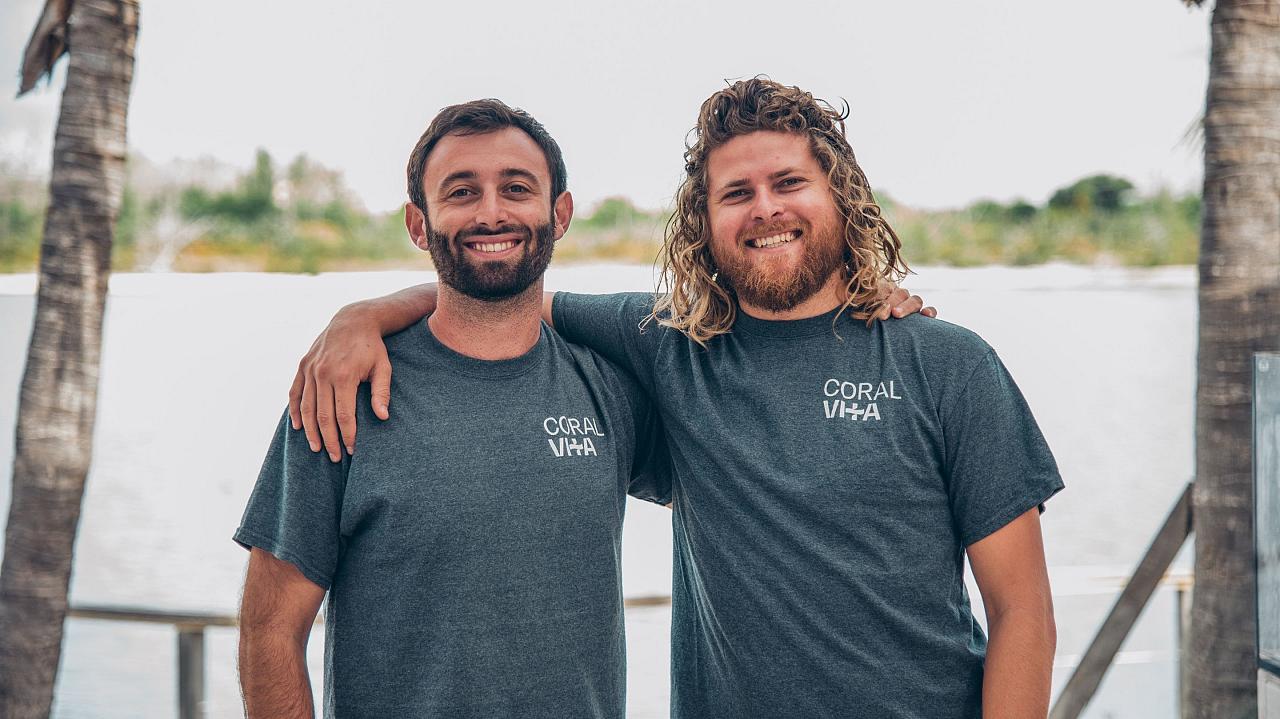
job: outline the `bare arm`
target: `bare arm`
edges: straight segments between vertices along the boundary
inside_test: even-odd
[[[258,717],[284,718],[313,717],[314,710],[305,654],[310,632],[325,590],[304,577],[295,566],[257,548],[252,548],[240,611],[239,671],[246,716],[250,719]]]
[[[1051,593],[1044,556],[1038,509],[1033,508],[994,533],[967,548],[968,556],[985,605],[988,622],[989,638],[983,686],[983,716],[988,719],[1043,718],[1047,715],[1056,635]]]

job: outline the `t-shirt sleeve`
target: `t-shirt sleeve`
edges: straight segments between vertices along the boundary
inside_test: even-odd
[[[624,390],[631,409],[635,431],[633,460],[628,485],[628,494],[639,499],[664,505],[671,504],[673,474],[666,436],[659,414],[646,392],[632,378],[623,378]]]
[[[306,578],[326,590],[330,587],[340,554],[340,510],[350,458],[346,454],[340,463],[331,462],[327,453],[312,453],[302,430],[293,430],[286,411],[277,429],[240,524],[232,539],[247,549],[256,547],[295,565]]]
[[[1043,511],[1045,501],[1064,487],[1056,462],[1023,396],[1005,367],[993,351],[988,350],[969,376],[966,385],[942,419],[946,450],[948,489],[953,515],[962,543],[968,546],[990,535],[1030,509],[1038,507]]]
[[[667,330],[654,320],[646,321],[653,309],[654,295],[647,293],[623,293],[603,295],[591,295],[557,292],[553,300],[552,314],[555,329],[567,340],[590,348],[633,374],[647,390],[653,388],[653,368],[661,335]]]

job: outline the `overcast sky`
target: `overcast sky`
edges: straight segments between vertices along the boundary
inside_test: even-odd
[[[480,97],[499,97],[541,119],[564,148],[573,193],[583,209],[607,195],[626,195],[644,207],[667,206],[681,176],[683,143],[701,101],[729,80],[760,74],[851,106],[849,138],[874,187],[920,208],[956,207],[979,198],[1045,200],[1054,189],[1089,173],[1106,172],[1127,176],[1142,188],[1198,189],[1201,145],[1193,132],[1202,110],[1207,73],[1209,12],[1186,9],[1179,0],[844,2],[831,1],[641,2],[333,2],[326,0],[143,0],[129,128],[130,147],[155,161],[209,155],[247,169],[258,146],[283,162],[302,152],[339,171],[371,210],[388,210],[405,201],[404,164],[417,137],[441,106]],[[0,5],[0,64],[10,68],[0,99],[0,156],[47,169],[66,59],[50,85],[14,101],[20,57],[43,1],[5,0]]]

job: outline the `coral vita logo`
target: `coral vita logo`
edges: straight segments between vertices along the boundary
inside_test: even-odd
[[[873,383],[844,381],[833,378],[827,380],[823,385],[823,407],[826,418],[859,421],[881,420],[880,402],[887,400],[901,400],[902,396],[898,392],[899,388],[895,380]]]
[[[559,457],[586,456],[598,456],[594,438],[601,439],[605,436],[601,430],[597,420],[590,417],[574,417],[561,416],[545,418],[543,428],[548,436],[548,443],[554,456]]]

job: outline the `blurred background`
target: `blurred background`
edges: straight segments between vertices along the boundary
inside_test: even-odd
[[[403,231],[404,165],[417,137],[441,106],[492,96],[532,112],[562,144],[579,211],[548,273],[548,288],[590,292],[653,289],[655,256],[682,167],[681,151],[701,101],[731,80],[763,73],[849,108],[849,138],[917,274],[904,283],[949,320],[976,330],[995,347],[1020,383],[1061,466],[1068,490],[1051,502],[1043,523],[1060,629],[1054,683],[1060,688],[1193,472],[1197,253],[1200,229],[1201,133],[1209,50],[1209,14],[1172,1],[1051,3],[677,3],[379,4],[143,2],[129,119],[127,172],[112,256],[93,458],[76,546],[70,603],[234,615],[247,554],[230,541],[282,407],[296,362],[331,314],[345,303],[432,279],[429,263]],[[34,297],[55,124],[66,68],[62,63],[49,82],[19,100],[0,98],[0,338],[0,437],[12,437]],[[177,717],[176,651],[172,626],[70,618],[53,707],[56,717]],[[1179,702],[1177,580],[1158,588],[1084,717],[1174,717]],[[630,717],[666,717],[669,609],[662,605],[629,609]],[[666,596],[670,587],[670,527],[667,511],[632,501],[628,510],[624,571],[628,597]],[[207,632],[207,716],[239,716],[233,628]],[[0,56],[16,68],[43,3],[15,0],[0,7]],[[0,510],[7,507],[14,444],[0,440]],[[317,692],[322,635],[310,647]],[[1191,569],[1185,549],[1174,574]]]
[[[1167,0],[1073,4],[976,2],[911,4],[799,2],[782,10],[767,3],[573,3],[425,6],[420,3],[226,2],[213,5],[175,0],[143,5],[129,118],[129,176],[115,245],[114,270],[255,270],[301,272],[403,268],[426,260],[405,239],[399,210],[406,199],[404,169],[411,148],[442,106],[490,95],[532,112],[562,144],[579,213],[559,259],[618,259],[649,264],[682,168],[683,143],[702,101],[729,81],[762,73],[849,108],[848,131],[853,147],[915,264],[1026,265],[1055,260],[1140,266],[1194,263],[1201,161],[1198,132],[1208,65],[1208,15]],[[4,178],[0,270],[33,269],[65,62],[49,84],[18,100],[0,92],[0,160]],[[16,67],[42,3],[14,0],[0,10],[0,53]]]

